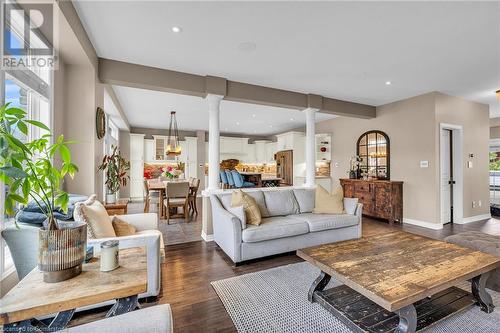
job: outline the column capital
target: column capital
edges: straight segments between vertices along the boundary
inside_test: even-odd
[[[318,108],[309,107],[304,109],[301,111],[308,113],[315,113],[320,111],[320,109]]]
[[[221,101],[224,97],[223,95],[211,94],[207,94],[205,98],[207,100],[210,102],[212,102]]]

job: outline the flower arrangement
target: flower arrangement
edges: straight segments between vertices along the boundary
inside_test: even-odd
[[[175,168],[172,166],[170,166],[170,165],[163,169],[163,176],[171,180],[175,178],[176,179],[177,178],[184,173],[184,169],[185,165],[184,163],[180,162],[177,166],[177,168]],[[182,163],[181,169],[179,165],[181,163]]]

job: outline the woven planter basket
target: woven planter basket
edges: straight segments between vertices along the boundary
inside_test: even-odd
[[[80,274],[85,257],[87,240],[87,224],[81,223],[70,228],[55,230],[49,230],[39,229],[38,269],[44,273],[44,282],[57,282],[67,280]]]

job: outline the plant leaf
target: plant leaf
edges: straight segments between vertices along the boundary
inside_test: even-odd
[[[5,174],[7,177],[14,178],[25,178],[28,176],[26,172],[21,169],[11,166],[3,166],[5,167],[0,167],[0,172]]]
[[[25,135],[28,135],[28,129],[27,125],[23,122],[22,121],[18,121],[16,125],[19,130]]]
[[[60,145],[59,148],[59,152],[61,156],[61,159],[66,163],[70,163],[71,159],[71,154],[69,149],[64,145]]]
[[[51,131],[50,130],[44,123],[34,120],[26,120],[24,121],[32,125],[43,129],[47,131]]]
[[[5,109],[5,114],[10,115],[25,115],[26,113],[25,111],[19,108],[11,107],[13,108],[9,108]]]

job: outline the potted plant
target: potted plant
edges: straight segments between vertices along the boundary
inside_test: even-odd
[[[126,186],[129,178],[127,172],[130,168],[130,162],[126,161],[121,155],[121,153],[116,146],[112,146],[112,153],[109,155],[104,155],[102,163],[98,168],[99,171],[103,171],[106,175],[106,179],[105,183],[107,190],[106,199],[106,203],[111,204],[116,202],[116,195],[122,186]]]
[[[69,198],[68,194],[60,188],[66,175],[73,178],[78,169],[76,165],[71,161],[71,154],[68,145],[73,142],[65,141],[63,134],[52,143],[51,130],[41,122],[26,119],[26,111],[7,105],[0,106],[0,180],[6,185],[5,208],[5,213],[12,216],[16,213],[16,203],[26,205],[29,200],[33,201],[47,218],[39,232],[38,267],[44,274],[44,282],[56,282],[70,278],[79,274],[84,260],[87,238],[86,223],[65,223],[56,221],[54,214],[58,208],[67,213]],[[38,139],[23,143],[16,137],[20,134],[27,136],[30,125],[47,132]],[[56,165],[53,161],[57,154],[61,161]]]

